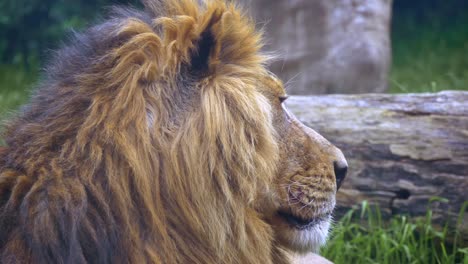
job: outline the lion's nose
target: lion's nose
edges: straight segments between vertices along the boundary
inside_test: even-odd
[[[336,180],[337,191],[339,189],[345,177],[347,172],[348,166],[346,162],[334,161],[333,163],[334,167],[334,171]]]

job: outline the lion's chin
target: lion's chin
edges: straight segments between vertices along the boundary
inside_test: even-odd
[[[274,220],[275,229],[277,238],[283,246],[295,252],[304,254],[311,252],[317,252],[325,243],[327,239],[329,231],[331,219],[330,215],[325,216],[307,221],[295,219],[284,213],[278,213]]]

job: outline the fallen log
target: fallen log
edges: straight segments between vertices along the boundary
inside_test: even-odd
[[[429,206],[433,211],[433,221],[442,225],[448,220],[454,225],[464,202],[468,201],[468,92],[447,91],[438,93],[397,95],[379,94],[311,96],[293,96],[286,102],[289,108],[300,120],[320,133],[330,141],[343,150],[349,164],[349,173],[337,196],[338,209],[342,212],[365,200],[377,204],[385,214],[408,214],[414,216],[424,216]],[[463,233],[468,234],[468,212],[459,226]],[[449,202],[430,202],[433,197],[441,197]]]

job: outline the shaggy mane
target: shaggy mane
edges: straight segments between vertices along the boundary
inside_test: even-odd
[[[72,42],[57,53],[42,84],[30,102],[17,117],[8,123],[5,134],[6,147],[0,152],[0,263],[279,263],[285,261],[282,250],[275,245],[270,228],[256,211],[257,202],[267,191],[275,174],[278,152],[269,102],[257,89],[260,74],[267,74],[263,65],[266,59],[260,52],[262,41],[251,20],[234,5],[217,0],[201,2],[194,0],[146,0],[146,10],[114,9],[112,16],[102,23],[76,35]]]

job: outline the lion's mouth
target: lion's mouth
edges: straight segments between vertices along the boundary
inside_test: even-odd
[[[302,230],[310,228],[314,226],[327,219],[328,217],[327,215],[323,216],[316,217],[304,219],[293,214],[282,211],[278,211],[278,215],[289,224],[295,228],[298,229]]]

